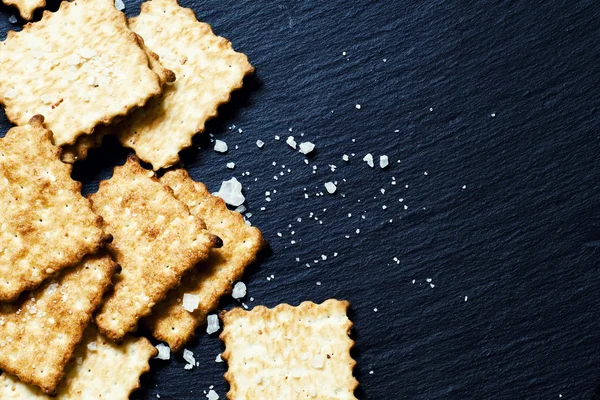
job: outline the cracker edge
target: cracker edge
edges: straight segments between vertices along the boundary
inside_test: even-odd
[[[158,340],[168,343],[172,351],[176,352],[180,351],[185,344],[192,339],[195,334],[197,329],[204,325],[208,314],[217,308],[221,298],[231,293],[234,282],[241,279],[246,269],[256,261],[260,252],[266,248],[267,243],[259,229],[255,227],[247,227],[252,229],[253,237],[257,239],[256,251],[229,276],[228,282],[226,287],[219,295],[211,296],[207,304],[205,315],[200,314],[196,311],[192,312],[192,318],[195,318],[193,328],[180,336],[174,341],[169,335],[164,335],[157,329],[155,320],[156,314],[153,314],[143,319],[143,323],[151,332],[153,337]],[[172,170],[166,172],[159,180],[170,188],[170,185],[162,178],[166,175],[174,176],[178,183],[186,187],[184,190],[196,191],[195,185],[200,185],[211,196],[204,200],[213,202],[219,213],[229,213],[228,218],[236,219],[236,224],[246,226],[243,216],[239,213],[228,209],[224,200],[217,196],[212,195],[205,184],[196,181],[191,178],[187,170],[181,168]],[[168,296],[155,306],[159,308],[167,302],[171,302],[171,298],[178,295],[179,286],[169,292]],[[168,311],[172,305],[171,303],[164,312],[163,318],[168,318],[170,315]],[[198,271],[194,269],[187,274],[195,275],[204,273],[204,271]],[[210,265],[210,257],[206,263]],[[181,306],[180,302],[177,306]]]
[[[327,305],[327,303],[339,303],[344,308],[346,315],[350,306],[350,302],[346,300],[328,299],[319,304],[311,301],[304,301],[295,307],[289,304],[285,303],[280,304],[272,308],[268,308],[264,306],[255,306],[252,310],[248,310],[238,307],[234,308],[229,311],[221,311],[220,316],[223,323],[223,330],[219,336],[219,338],[225,346],[225,350],[221,354],[222,359],[228,363],[230,353],[227,347],[227,341],[231,336],[226,330],[227,325],[234,322],[237,317],[249,313],[257,313],[262,315],[266,315],[273,312],[280,312],[284,310],[296,309],[317,306]],[[351,352],[356,343],[350,336],[352,330],[354,325],[353,321],[348,317],[348,322],[347,333],[349,341],[349,345],[347,350],[349,358],[352,360],[350,367],[354,378],[354,386],[347,388],[354,393],[359,386],[359,382],[354,375],[354,371],[357,361],[352,357]],[[237,400],[236,388],[233,379],[228,369],[224,376],[231,389],[226,394],[227,400]]]
[[[108,126],[115,119],[124,117],[136,109],[144,106],[151,98],[160,97],[163,91],[159,75],[150,68],[150,61],[149,56],[139,42],[138,35],[129,28],[128,20],[123,12],[115,9],[119,14],[119,18],[123,20],[127,31],[130,33],[128,39],[137,45],[146,56],[149,70],[154,73],[158,90],[150,94],[147,98],[127,107],[117,114],[109,118],[105,117],[97,122],[95,126],[88,131],[82,131],[74,137],[71,143],[65,143],[61,146],[74,145],[78,137],[92,134],[98,126]],[[29,31],[36,24],[41,22],[64,9],[74,5],[76,0],[61,1],[59,8],[55,13],[48,10],[43,10],[41,21],[33,22],[29,22],[23,26],[21,31],[17,31],[9,30],[5,40],[1,42],[7,41],[20,34]],[[6,109],[6,105],[3,101],[4,97],[0,95],[0,105],[4,109],[7,119],[12,123],[19,126],[8,113]],[[52,138],[53,144],[55,139]],[[32,119],[36,117],[34,115]]]
[[[38,4],[33,8],[29,9],[25,9],[20,7],[20,2],[15,0],[2,0],[3,3],[8,6],[14,6],[19,12],[21,18],[27,21],[31,21],[33,19],[33,15],[35,11],[46,6],[46,0],[38,0]]]

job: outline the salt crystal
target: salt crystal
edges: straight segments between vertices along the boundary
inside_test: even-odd
[[[315,146],[313,143],[309,142],[304,142],[299,145],[299,152],[306,155],[310,153],[314,150]]]
[[[256,143],[257,147],[262,148],[264,146],[264,142],[261,140],[257,140]]]
[[[372,154],[369,153],[364,156],[363,161],[364,161],[372,168],[374,167],[374,163]]]
[[[324,185],[326,189],[329,194],[333,194],[335,193],[337,189],[336,185],[332,182],[326,182]]]
[[[208,400],[218,400],[219,398],[218,394],[215,391],[211,389],[206,396]]]
[[[156,348],[158,352],[157,356],[153,358],[163,360],[169,360],[170,358],[170,350],[169,346],[166,345],[161,343],[156,346]]]
[[[345,153],[342,157],[343,161],[344,161],[348,162],[349,160],[348,154],[347,156]]]
[[[234,177],[227,181],[223,181],[219,190],[215,195],[223,199],[226,203],[235,207],[242,205],[245,201],[245,198],[242,193],[242,186],[240,182]]]
[[[231,162],[229,162],[226,164],[227,168],[232,169],[236,168],[235,167],[235,163]]]
[[[220,327],[219,323],[219,319],[217,315],[215,314],[211,314],[213,315],[208,315],[207,320],[207,330],[206,330],[209,335],[214,333],[218,331]]]
[[[221,354],[220,352],[216,357],[215,360],[215,362],[220,363],[224,362],[223,361]]]
[[[94,340],[93,342],[88,343],[87,347],[89,351],[91,351],[93,352],[97,350],[97,344]]]
[[[18,22],[17,18],[13,15],[12,14],[9,18],[9,22],[13,24],[16,24]]]
[[[188,293],[184,293],[183,300],[183,304],[182,302],[183,307],[186,311],[191,312],[195,311],[198,307],[200,302],[200,298],[199,296]]]
[[[232,291],[232,297],[235,299],[240,299],[245,297],[247,292],[247,290],[246,285],[242,282],[237,282],[234,287]]]
[[[184,349],[183,354],[183,359],[189,363],[183,368],[188,369],[192,369],[193,367],[196,363],[193,352],[186,349]]]
[[[294,149],[298,148],[297,147],[297,145],[295,141],[293,136],[289,136],[286,140],[286,143],[291,147]]]
[[[120,11],[121,11],[126,8],[122,0],[115,0],[115,8]]]
[[[389,160],[387,155],[384,155],[380,156],[380,168],[382,169],[386,168],[389,164]]]
[[[217,139],[215,142],[214,149],[216,151],[220,153],[224,153],[227,152],[228,148],[227,144],[223,141]]]
[[[356,104],[355,108],[356,106],[356,109],[360,110],[361,109],[361,105],[360,104]]]

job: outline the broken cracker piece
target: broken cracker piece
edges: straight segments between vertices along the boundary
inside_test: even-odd
[[[114,292],[109,295],[96,318],[96,322],[101,332],[117,342],[127,333],[135,330],[139,319],[150,314],[152,307],[166,296],[169,290],[177,287],[183,274],[192,268],[199,262],[207,259],[211,248],[220,245],[220,239],[209,233],[201,219],[191,215],[188,207],[174,197],[172,190],[158,181],[153,172],[142,168],[135,157],[129,157],[125,165],[116,168],[110,180],[101,182],[98,192],[91,196],[93,209],[103,217],[106,231],[112,234],[114,239],[107,247],[122,269],[115,277]]]
[[[128,27],[124,14],[116,10],[112,0],[76,0],[62,2],[58,11],[52,13],[45,11],[40,21],[28,24],[19,32],[10,31],[5,41],[0,43],[0,68],[3,72],[0,81],[0,103],[4,105],[8,119],[17,125],[24,125],[33,116],[39,114],[44,115],[47,127],[53,131],[55,144],[60,146],[74,143],[78,136],[91,133],[97,125],[107,125],[116,117],[125,115],[135,108],[143,106],[149,98],[160,95],[162,91],[158,76],[149,67],[150,60],[138,43],[137,37]]]
[[[66,400],[95,399],[128,400],[132,392],[140,387],[139,381],[141,376],[150,370],[149,359],[157,354],[156,348],[146,339],[142,337],[138,338],[127,336],[122,344],[117,345],[98,333],[95,327],[91,326],[86,330],[84,339],[77,348],[73,359],[67,367],[65,380],[59,385],[56,397],[51,397],[45,394],[36,387],[25,384],[14,377],[6,374],[0,375],[0,397],[4,400]]]
[[[254,71],[246,55],[234,51],[230,42],[221,37],[215,36],[208,24],[199,22],[191,9],[180,7],[176,0],[152,0],[142,4],[140,15],[129,20],[130,28],[143,37],[148,47],[159,55],[161,64],[176,73],[177,79],[173,84],[166,87],[162,97],[150,100],[146,106],[134,112],[120,125],[118,135],[122,144],[135,150],[139,158],[152,164],[154,170],[171,166],[179,161],[179,151],[191,145],[193,136],[203,130],[207,120],[217,115],[218,106],[229,101],[231,92],[240,88],[244,77]]]
[[[42,8],[46,6],[46,0],[2,0],[3,3],[9,6],[15,6],[18,10],[20,15],[24,20],[29,21],[33,19],[33,14],[36,9]]]
[[[63,147],[63,151],[61,155],[63,162],[72,163],[86,158],[90,149],[101,146],[103,138],[114,131],[114,127],[98,126],[92,134],[79,136],[74,145],[67,145]],[[156,73],[159,78],[160,85],[162,86],[167,83],[171,83],[175,81],[176,77],[173,72],[163,67],[159,60],[158,56],[147,48],[144,43],[142,38],[137,34],[138,43],[145,51],[148,57],[152,71]],[[119,121],[116,119],[112,125],[116,125]]]
[[[64,270],[60,277],[54,280],[48,280],[36,290],[24,294],[17,302],[0,304],[0,367],[4,372],[16,375],[21,381],[40,387],[45,393],[52,394],[63,376],[67,365],[88,324],[92,318],[92,314],[101,302],[104,293],[111,283],[111,277],[117,267],[108,254],[88,257],[75,267]]]
[[[16,299],[21,292],[33,289],[41,284],[43,280],[64,268],[76,264],[87,254],[95,253],[103,244],[105,238],[100,217],[92,212],[90,201],[80,195],[81,184],[70,178],[72,167],[60,162],[60,149],[52,145],[50,131],[43,128],[43,117],[37,115],[25,126],[12,128],[0,142],[0,301],[11,301]]]
[[[201,268],[190,271],[182,280],[181,285],[171,292],[165,300],[156,305],[151,315],[144,321],[156,339],[167,342],[173,351],[178,351],[193,336],[195,329],[204,324],[208,313],[217,307],[220,297],[231,291],[232,283],[241,278],[246,267],[256,260],[258,252],[265,246],[261,233],[257,228],[246,225],[244,219],[238,212],[230,211],[222,199],[211,194],[204,184],[193,181],[183,168],[166,172],[159,180],[173,189],[175,196],[189,207],[192,214],[203,219],[209,231],[222,239],[223,245],[220,249],[212,249],[210,257]],[[182,302],[185,293],[199,297],[199,305],[195,311],[189,312],[184,309]]]
[[[356,363],[351,357],[350,351],[355,343],[348,336],[353,325],[347,316],[348,302],[330,299],[321,304],[304,302],[295,308],[284,303],[272,309],[259,306],[248,312],[238,308],[222,314],[224,327],[220,337],[227,347],[221,357],[228,362],[228,370],[225,376],[231,387],[226,397],[230,400],[247,400],[260,398],[264,400],[314,398],[324,400],[357,399],[353,394],[359,382],[353,377],[353,368]]]

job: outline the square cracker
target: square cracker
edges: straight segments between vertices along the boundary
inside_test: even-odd
[[[42,8],[46,6],[46,0],[2,0],[3,3],[9,6],[15,6],[18,10],[21,17],[25,20],[29,21],[33,19],[33,14],[36,9]]]
[[[349,355],[354,343],[348,336],[353,324],[346,315],[349,302],[330,299],[319,305],[311,302],[301,303],[297,308],[283,303],[272,309],[259,306],[250,311],[234,309],[222,315],[224,326],[221,338],[227,347],[222,356],[228,363],[228,370],[225,377],[231,386],[226,398],[233,400],[263,399],[267,400],[316,398],[322,400],[356,399],[354,392],[359,382],[353,377],[353,368],[356,362]]]
[[[0,376],[0,397],[4,400],[68,400],[95,399],[128,400],[132,392],[140,387],[139,379],[141,375],[149,371],[149,359],[158,353],[148,340],[142,337],[138,338],[127,336],[122,344],[118,345],[99,334],[95,328],[91,326],[86,330],[84,340],[77,348],[73,359],[67,367],[65,380],[59,385],[56,397],[51,397],[45,394],[36,387],[25,384],[14,377],[6,374]]]
[[[23,125],[33,116],[39,114],[44,115],[47,127],[53,131],[55,145],[73,144],[78,136],[91,133],[97,125],[108,124],[115,118],[126,114],[133,109],[144,105],[149,98],[161,94],[162,90],[158,76],[150,69],[148,57],[138,43],[136,35],[129,30],[124,14],[114,8],[113,0],[76,0],[62,2],[56,13],[44,12],[42,21],[26,24],[21,32],[9,32],[6,40],[0,43],[0,68],[2,75],[0,82],[0,103],[4,105],[8,119],[16,125]]]
[[[63,151],[61,155],[63,162],[72,163],[86,158],[90,149],[101,146],[104,136],[111,133],[115,129],[112,127],[98,126],[92,134],[79,136],[74,145],[67,145],[63,147]],[[147,54],[152,71],[158,75],[160,84],[162,86],[167,83],[171,83],[175,81],[176,77],[174,73],[162,66],[157,55],[149,50],[145,45],[141,37],[137,35],[138,41]],[[113,126],[119,121],[115,120]]]
[[[217,107],[230,100],[230,92],[241,87],[244,76],[254,71],[245,55],[234,51],[230,42],[221,37],[215,36],[208,24],[199,22],[196,18],[192,10],[180,7],[176,0],[152,0],[142,4],[140,16],[128,20],[130,28],[143,37],[149,48],[159,55],[162,64],[176,74],[177,79],[175,83],[166,87],[162,97],[150,100],[146,106],[131,114],[120,126],[118,134],[122,144],[135,150],[139,158],[152,164],[155,170],[172,166],[179,161],[179,151],[191,145],[193,136],[203,130],[207,120],[217,115]]]
[[[66,267],[76,264],[87,254],[94,253],[103,245],[104,237],[101,218],[92,211],[90,201],[80,195],[81,184],[71,179],[71,166],[60,162],[60,149],[51,144],[51,132],[42,127],[43,117],[37,115],[25,126],[12,128],[0,142],[0,301],[10,301],[16,299],[21,292],[39,286],[43,280]]]
[[[127,333],[135,330],[139,319],[150,314],[152,307],[166,296],[169,290],[177,287],[183,274],[208,257],[211,248],[220,244],[220,239],[207,231],[204,223],[198,218],[190,214],[189,208],[174,197],[172,190],[158,181],[153,172],[143,169],[134,157],[130,157],[124,165],[116,168],[110,180],[101,182],[98,192],[91,196],[93,209],[103,217],[106,231],[113,235],[113,241],[108,245],[108,249],[122,269],[116,276],[113,293],[108,296],[96,318],[96,322],[101,332],[117,342]]]
[[[196,328],[205,323],[207,314],[218,306],[219,298],[223,295],[230,292],[232,283],[241,278],[246,267],[253,262],[264,244],[261,233],[257,228],[246,225],[240,213],[229,210],[221,198],[211,195],[205,185],[192,180],[183,168],[166,172],[159,180],[173,189],[175,196],[189,207],[192,214],[203,219],[209,231],[222,239],[223,245],[220,249],[212,249],[210,257],[200,269],[194,269],[184,276],[180,286],[170,293],[166,299],[154,307],[152,315],[144,320],[155,338],[167,342],[173,351],[178,351],[193,335]],[[186,292],[200,297],[199,307],[193,312],[186,311],[182,305],[182,298]]]
[[[92,318],[92,314],[101,302],[104,293],[111,283],[111,277],[117,266],[108,255],[88,257],[77,266],[63,271],[60,277],[55,280],[48,280],[33,292],[25,293],[17,302],[0,304],[0,367],[4,372],[16,375],[21,381],[38,386],[46,393],[53,393],[64,374],[67,365],[88,324]]]

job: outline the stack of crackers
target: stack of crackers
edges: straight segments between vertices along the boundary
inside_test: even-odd
[[[191,10],[180,7],[175,0],[152,0],[142,4],[140,16],[128,19],[108,0],[64,0],[56,13],[44,12],[41,21],[27,24],[0,44],[0,100],[10,121],[16,125],[0,142],[0,370],[0,399],[46,398],[49,394],[65,399],[127,399],[157,351],[146,338],[132,335],[142,323],[155,339],[168,343],[173,352],[181,349],[207,317],[265,245],[259,230],[246,224],[242,217],[177,166],[180,151],[191,145],[192,139],[253,70],[245,55],[234,51],[230,42],[214,35],[209,25],[199,22]],[[269,310],[260,306],[249,312],[238,309],[223,314],[224,329],[221,337],[228,348],[222,356],[229,362],[230,399],[291,398],[351,399],[357,383],[352,374],[351,341],[348,336],[352,325],[346,315],[348,303],[329,299],[324,304],[304,303],[296,307],[284,305]],[[71,163],[86,157],[89,149],[100,145],[105,135],[114,135],[134,152],[92,196],[82,198],[80,184],[71,179]],[[45,6],[45,0],[14,0],[24,19],[31,19],[33,10]],[[192,298],[193,307],[184,304],[183,298]],[[150,163],[152,170],[142,167],[140,160]],[[169,168],[160,178],[154,171]]]

